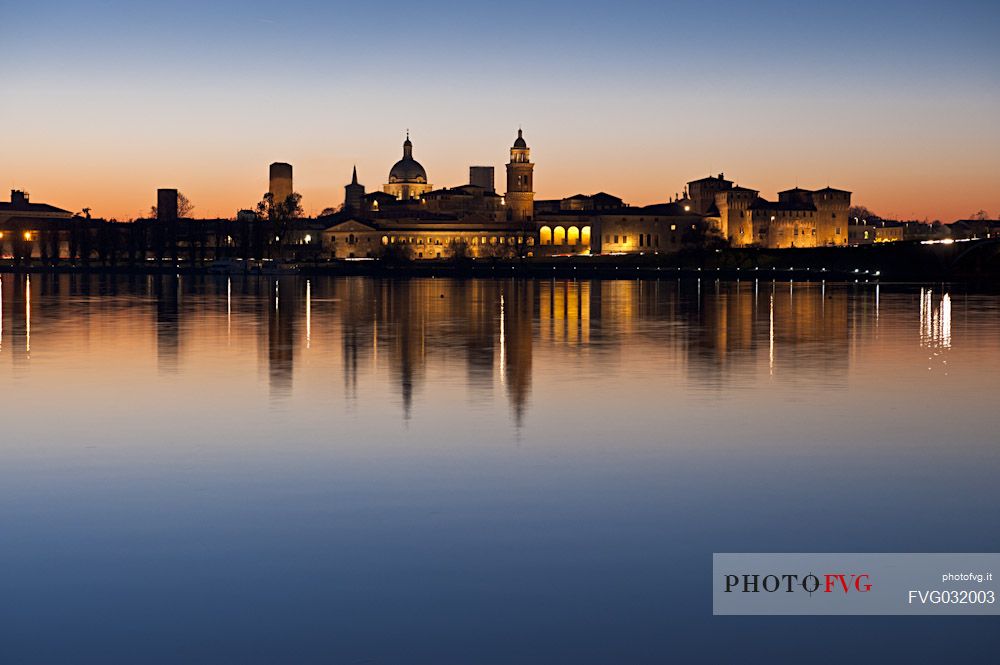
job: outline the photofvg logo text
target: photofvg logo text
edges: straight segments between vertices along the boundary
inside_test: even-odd
[[[818,575],[811,573],[803,574],[793,574],[789,573],[775,574],[746,573],[725,575],[725,593],[793,593],[803,591],[809,594],[819,593],[866,593],[872,590],[871,574],[856,572],[825,573]]]
[[[713,557],[712,589],[714,615],[879,615],[960,614],[971,615],[1000,614],[1000,588],[994,580],[994,572],[1000,572],[1000,554],[834,553],[715,553]]]

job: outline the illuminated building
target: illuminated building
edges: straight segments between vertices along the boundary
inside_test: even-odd
[[[432,190],[432,186],[428,182],[427,174],[423,166],[412,157],[413,148],[408,131],[403,146],[403,157],[392,166],[389,173],[388,181],[383,187],[383,191],[402,201],[418,199],[425,193]]]
[[[688,182],[688,191],[693,209],[705,218],[729,244],[736,247],[753,246],[772,248],[831,246],[842,246],[848,244],[848,216],[851,192],[828,187],[813,191],[796,187],[779,193],[777,201],[769,201],[758,196],[760,191],[738,186],[720,175]]]
[[[702,216],[692,212],[684,202],[672,202],[647,206],[627,206],[620,199],[604,193],[589,197],[578,195],[563,200],[559,210],[537,213],[539,254],[656,253],[678,251],[682,245],[703,238],[706,226]]]
[[[354,171],[350,185],[345,187],[345,201],[342,211],[324,220],[329,222],[321,232],[323,254],[335,258],[373,258],[390,255],[410,259],[445,259],[457,256],[510,258],[533,255],[536,242],[536,230],[531,224],[533,200],[532,181],[533,164],[529,161],[529,150],[520,130],[511,150],[511,162],[508,166],[508,193],[504,196],[498,195],[493,188],[491,167],[470,167],[470,184],[435,190],[430,186],[425,168],[413,158],[412,145],[408,134],[403,146],[403,158],[393,165],[382,191],[366,194]]]
[[[862,245],[891,242],[898,242],[904,240],[905,227],[902,223],[885,220],[852,219],[849,225],[849,245]]]
[[[64,221],[73,217],[73,213],[48,204],[30,203],[28,193],[21,190],[11,190],[10,202],[0,202],[0,257],[15,255],[27,258],[35,256],[58,255],[60,251],[58,231],[52,233],[52,229],[60,229]]]
[[[531,221],[534,213],[534,207],[533,176],[534,164],[530,162],[530,151],[522,134],[522,130],[518,128],[518,135],[510,151],[510,162],[506,165],[507,173],[507,185],[506,202],[509,212],[509,218],[513,221]]]

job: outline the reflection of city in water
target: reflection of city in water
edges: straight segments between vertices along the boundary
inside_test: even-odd
[[[712,636],[712,622],[690,623],[690,607],[707,606],[704,580],[696,574],[717,551],[833,551],[847,543],[861,551],[930,551],[941,542],[960,542],[964,551],[996,551],[996,479],[1000,471],[996,418],[989,406],[1000,367],[1000,297],[957,288],[750,280],[495,280],[59,275],[0,274],[0,384],[9,404],[4,412],[0,565],[11,571],[5,624],[22,633],[26,626],[81,625],[98,588],[100,630],[74,632],[123,649],[114,662],[134,659],[134,636],[163,650],[167,662],[185,662],[189,648],[169,651],[180,633],[200,643],[219,635],[253,661],[252,635],[264,635],[280,663],[301,627],[364,618],[371,640],[342,658],[333,641],[315,649],[339,662],[405,662],[368,651],[391,625],[410,642],[431,634],[429,652],[468,624],[499,626],[493,644],[539,631],[539,621],[570,619],[552,633],[559,644],[576,642],[588,631],[626,636],[607,650],[587,643],[559,662],[596,652],[595,662],[641,662],[641,653],[618,657],[622,643],[664,640],[663,626]],[[483,649],[472,643],[457,662],[476,662]],[[608,623],[595,623],[593,597]],[[669,587],[677,602],[664,603],[662,589]],[[517,662],[520,652],[490,662]],[[820,516],[822,529],[802,529]],[[736,652],[712,661],[738,662]]]
[[[394,385],[402,416],[410,417],[416,395],[427,389],[431,373],[451,381],[462,375],[468,399],[490,401],[503,393],[516,423],[528,412],[539,352],[555,363],[570,362],[600,365],[624,354],[655,359],[650,367],[672,368],[703,389],[760,375],[777,380],[820,374],[828,381],[843,381],[863,339],[875,338],[887,320],[881,287],[792,282],[501,280],[415,280],[269,278],[247,279],[169,276],[115,277],[5,275],[0,290],[0,349],[9,349],[17,363],[28,360],[33,344],[44,349],[51,336],[86,335],[91,315],[119,316],[117,344],[126,345],[144,329],[154,331],[157,367],[161,373],[174,373],[183,367],[189,343],[205,354],[218,344],[245,354],[248,340],[254,343],[259,370],[274,400],[293,395],[297,367],[316,361],[342,376],[343,396],[357,400],[359,384],[371,376],[383,376]],[[919,290],[919,343],[944,365],[943,353],[952,345],[950,294]],[[42,323],[32,341],[33,318]],[[906,316],[905,310],[895,309],[890,316]]]

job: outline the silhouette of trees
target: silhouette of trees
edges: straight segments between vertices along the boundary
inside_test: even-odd
[[[293,192],[283,201],[276,201],[270,192],[265,194],[257,206],[258,217],[266,223],[268,234],[264,243],[267,248],[269,257],[274,258],[274,248],[277,248],[277,253],[280,258],[280,253],[292,224],[293,220],[300,218],[303,214],[301,203],[301,195]],[[260,223],[255,226],[265,226]]]
[[[494,260],[503,259],[510,259],[518,257],[518,250],[516,245],[498,242],[494,244],[492,243],[481,246],[480,252],[480,256]]]
[[[682,248],[690,250],[705,249],[720,249],[728,245],[718,229],[702,224],[693,224],[691,228],[686,229],[682,234],[681,238]]]
[[[381,246],[377,256],[385,265],[404,265],[411,262],[413,258],[413,250],[409,245],[401,243],[390,243]]]
[[[848,214],[849,218],[856,218],[862,220],[868,220],[873,221],[882,219],[881,216],[864,206],[859,205],[853,206],[849,209]]]
[[[466,240],[460,238],[455,240],[452,246],[452,251],[450,257],[450,261],[457,266],[466,266],[472,262],[471,250],[469,244]]]
[[[183,193],[178,191],[177,196],[178,218],[189,218],[191,215],[195,207]],[[155,205],[150,207],[150,217],[154,219],[158,218],[158,207]],[[89,209],[84,210],[89,211]]]
[[[186,196],[182,192],[178,192],[177,198],[178,200],[178,217],[183,218],[189,218],[194,210],[194,206]]]
[[[970,218],[977,221],[986,221],[991,219],[991,218],[988,212],[982,209],[981,209],[975,213]]]

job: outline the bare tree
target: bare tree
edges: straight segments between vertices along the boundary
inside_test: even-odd
[[[848,214],[849,218],[856,218],[860,220],[880,220],[882,217],[864,206],[859,205],[850,207]]]
[[[981,209],[972,215],[971,219],[978,221],[986,221],[992,219],[987,211]]]
[[[189,218],[195,207],[183,193],[178,192],[177,197],[177,210],[178,218]],[[155,205],[151,206],[149,215],[151,219],[156,219],[158,216],[158,207]],[[89,209],[85,209],[88,213],[87,217],[89,218]]]
[[[178,216],[180,218],[189,218],[194,209],[194,205],[190,201],[182,192],[178,192],[177,196]]]

